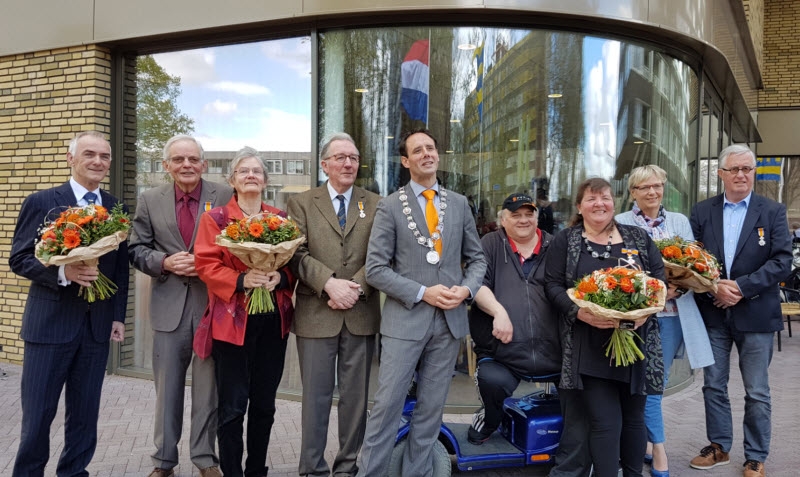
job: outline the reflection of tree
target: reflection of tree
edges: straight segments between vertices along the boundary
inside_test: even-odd
[[[194,120],[186,115],[181,113],[177,106],[177,99],[181,93],[179,77],[170,75],[149,55],[137,57],[137,137],[136,144],[140,166],[140,170],[150,171],[150,167],[142,167],[160,159],[163,147],[167,140],[174,135],[191,133],[194,129]],[[149,181],[149,177],[145,174],[140,176],[145,182]]]
[[[416,40],[430,39],[430,80],[428,125],[441,145],[449,144],[449,125],[453,34],[451,29],[443,28],[412,27],[400,29],[370,29],[329,32],[322,35],[320,74],[323,84],[320,90],[320,131],[325,134],[343,130],[352,135],[365,159],[359,172],[360,182],[377,181],[381,193],[386,194],[408,180],[408,174],[400,165],[396,147],[402,132],[413,128],[424,127],[425,123],[410,120],[400,106],[401,78],[401,65],[408,50]]]

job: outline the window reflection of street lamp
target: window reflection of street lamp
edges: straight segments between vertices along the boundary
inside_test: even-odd
[[[358,93],[363,93],[361,94],[368,92],[369,90],[365,88],[356,88],[354,91]]]
[[[548,94],[548,98],[553,98],[553,99],[557,98],[561,98],[563,95],[560,93],[550,93],[552,94]]]

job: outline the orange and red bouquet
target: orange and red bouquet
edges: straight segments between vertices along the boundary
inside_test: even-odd
[[[121,203],[117,203],[111,211],[100,205],[92,204],[81,207],[71,207],[61,212],[55,220],[46,222],[40,230],[40,239],[35,248],[35,254],[41,263],[47,266],[53,265],[57,266],[80,262],[96,266],[100,257],[117,248],[120,243],[126,240],[130,224],[129,215],[125,212]],[[98,279],[93,282],[91,287],[80,287],[79,294],[89,302],[108,299],[117,291],[117,286],[100,272]]]
[[[648,276],[642,271],[624,265],[595,271],[577,281],[574,288],[568,289],[568,294],[572,300],[582,308],[588,308],[594,315],[605,318],[620,320],[637,320],[649,316],[662,310],[666,300],[666,287],[662,281]],[[642,339],[632,330],[615,328],[605,350],[605,355],[614,361],[616,366],[626,366],[645,358],[636,341]]]
[[[718,281],[721,273],[719,263],[715,257],[703,248],[702,244],[698,242],[688,241],[677,236],[669,239],[656,240],[655,242],[661,252],[668,280],[670,283],[701,293],[712,291],[716,292]]]
[[[251,217],[235,220],[228,224],[216,238],[215,243],[226,248],[249,267],[267,272],[276,271],[288,263],[298,246],[305,241],[305,237],[301,236],[299,228],[293,220],[269,213],[262,213]],[[275,307],[270,292],[264,288],[256,288],[249,291],[248,314],[254,314],[274,311]]]

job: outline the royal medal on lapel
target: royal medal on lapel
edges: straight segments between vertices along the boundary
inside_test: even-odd
[[[358,203],[359,213],[359,217],[363,219],[364,218],[366,218],[366,214],[365,214],[363,201],[359,201]]]
[[[627,262],[632,265],[636,264],[635,263],[633,256],[639,254],[638,250],[634,249],[629,249],[623,248],[621,251],[622,253],[627,255]]]
[[[759,242],[758,242],[761,247],[765,246],[766,244],[764,237],[764,228],[759,228],[758,230],[759,238]]]
[[[211,210],[212,208],[212,202],[210,201],[206,201],[204,204],[204,211],[207,212]]]

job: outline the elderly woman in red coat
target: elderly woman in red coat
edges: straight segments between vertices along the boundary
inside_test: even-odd
[[[265,212],[286,216],[285,212],[263,203],[261,198],[268,179],[265,165],[254,149],[246,147],[238,152],[231,164],[229,182],[236,194],[226,206],[216,208],[201,216],[195,244],[195,258],[198,275],[208,286],[209,304],[195,340],[195,348],[200,356],[211,354],[214,360],[218,394],[218,435],[220,467],[226,477],[267,475],[266,459],[271,429],[274,420],[276,392],[282,376],[287,339],[293,311],[291,297],[294,280],[287,268],[272,272],[265,272],[249,268],[225,248],[215,244],[215,239],[229,222]],[[275,294],[276,308],[274,312],[248,315],[246,291],[258,287],[265,287]],[[242,469],[244,413],[248,416],[246,465]]]

